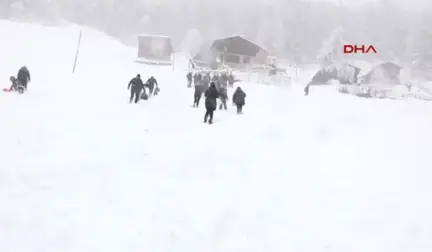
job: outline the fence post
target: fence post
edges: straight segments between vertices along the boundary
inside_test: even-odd
[[[175,57],[175,53],[173,53],[172,56],[172,69],[173,73],[175,70],[175,62],[176,58]]]
[[[75,57],[73,66],[73,70],[72,72],[74,75],[76,68],[76,66],[79,54],[80,49],[80,45],[82,36],[82,30],[81,28],[79,35],[77,48]]]

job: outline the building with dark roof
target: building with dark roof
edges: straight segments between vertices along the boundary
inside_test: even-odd
[[[214,40],[209,50],[205,50],[193,58],[195,61],[206,62],[211,65],[215,62],[222,62],[227,65],[233,68],[244,68],[251,65],[264,65],[268,63],[269,53],[263,48],[240,36],[234,36],[230,37]]]

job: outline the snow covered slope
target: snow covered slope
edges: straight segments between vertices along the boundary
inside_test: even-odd
[[[5,34],[0,41],[0,76],[5,86],[9,86],[8,77],[15,74],[20,65],[26,64],[32,73],[33,80],[27,93],[21,96],[0,92],[0,251],[10,252],[45,251],[103,252],[110,251],[189,251],[332,251],[336,252],[428,251],[432,251],[431,178],[432,106],[426,102],[369,100],[339,94],[327,87],[315,87],[309,97],[304,97],[301,90],[240,83],[248,95],[244,115],[237,116],[232,108],[215,114],[215,125],[202,124],[204,110],[191,108],[193,91],[185,87],[185,72],[172,72],[170,67],[158,68],[132,63],[135,49],[127,48],[94,31],[84,30],[82,48],[76,75],[70,75],[79,27],[50,28],[0,21],[0,33]],[[154,75],[161,83],[161,95],[136,105],[128,104],[127,82],[138,72],[144,77]]]

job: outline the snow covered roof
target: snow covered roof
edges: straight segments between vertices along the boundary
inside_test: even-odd
[[[160,38],[164,38],[171,39],[171,37],[169,36],[164,35],[152,34],[140,34],[136,37],[140,38],[138,37],[151,37]]]
[[[376,64],[367,61],[359,60],[353,60],[346,62],[351,65],[352,65],[361,69],[359,75],[359,76],[364,75],[370,72],[376,65]]]
[[[246,36],[239,34],[232,34],[232,35],[224,37],[221,37],[217,39],[214,39],[212,42],[214,41],[230,39],[236,38],[240,38],[250,42],[256,45],[262,49],[268,52],[270,50],[268,50],[263,46],[260,44],[256,42],[252,42],[251,39],[250,39]]]
[[[225,51],[229,53],[233,53],[237,54],[250,56],[255,57],[260,50],[266,51],[267,52],[265,49],[258,45],[241,36],[230,36],[232,37],[228,37],[221,39],[214,40],[211,47],[216,49],[219,51]]]

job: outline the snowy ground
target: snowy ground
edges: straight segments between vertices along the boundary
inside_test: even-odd
[[[248,95],[244,115],[238,117],[231,106],[228,111],[217,112],[214,126],[203,124],[203,109],[191,109],[192,90],[186,88],[184,72],[172,72],[170,68],[157,68],[133,64],[135,51],[90,30],[84,30],[81,55],[76,75],[70,75],[79,28],[48,28],[0,21],[0,33],[5,34],[0,41],[0,76],[6,87],[8,77],[16,72],[20,64],[27,64],[33,76],[29,91],[23,96],[7,93],[0,94],[0,252],[41,252],[172,251],[188,252],[197,251],[330,251],[345,252],[432,251],[431,152],[432,105],[419,101],[368,100],[340,94],[328,87],[314,87],[308,97],[303,97],[301,87],[283,88],[241,83]],[[128,104],[127,82],[138,72],[145,76],[154,75],[161,83],[161,95],[138,105]]]

